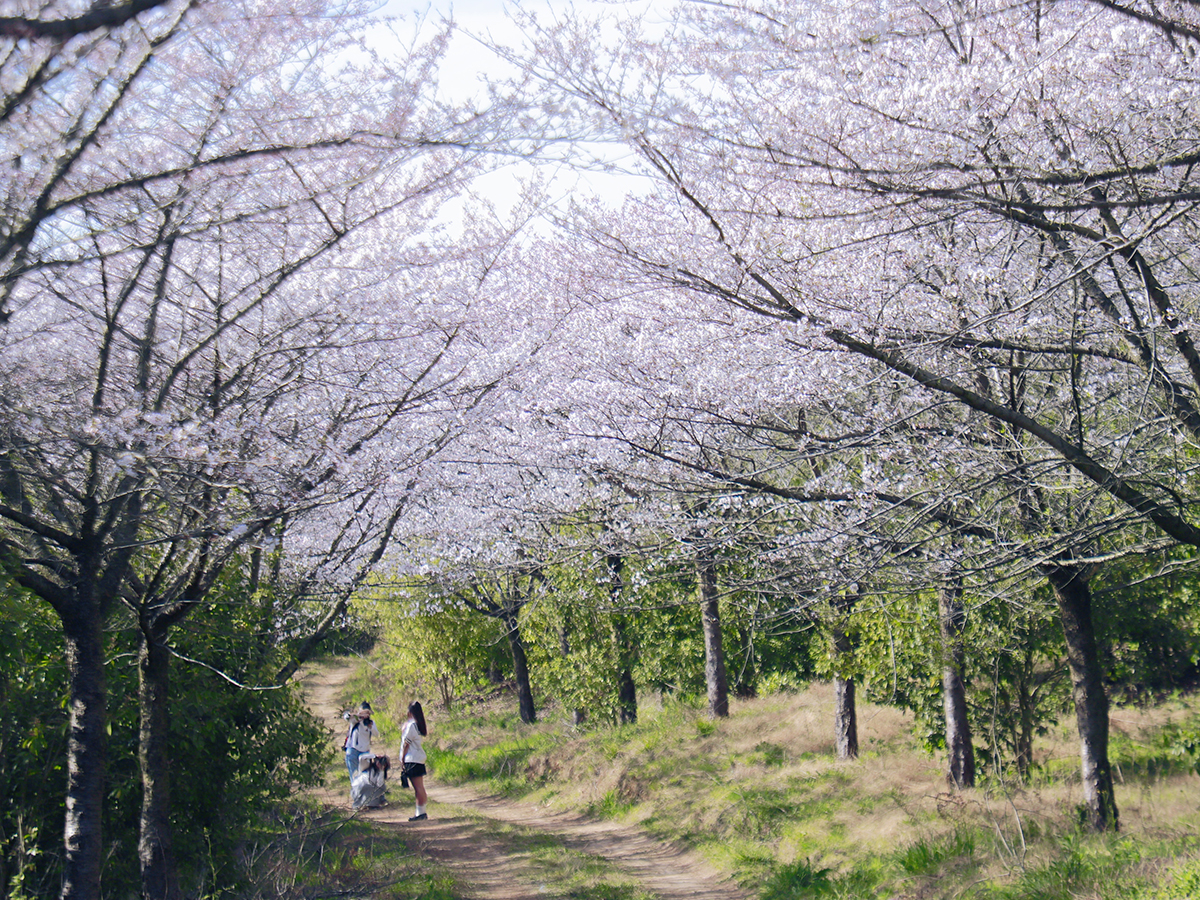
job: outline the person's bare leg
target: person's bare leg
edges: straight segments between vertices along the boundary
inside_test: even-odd
[[[423,784],[423,776],[419,776],[410,778],[414,791],[416,803],[416,814],[411,820],[418,820],[426,817],[425,807],[427,799],[427,794]]]

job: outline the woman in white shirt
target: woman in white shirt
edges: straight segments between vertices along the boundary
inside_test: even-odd
[[[353,714],[353,719],[344,743],[347,766],[351,779],[359,772],[359,757],[370,751],[370,744],[372,737],[379,737],[379,732],[371,716],[371,707],[365,700],[360,709]]]
[[[427,796],[423,783],[426,772],[425,762],[427,758],[422,746],[422,740],[428,734],[421,704],[414,700],[408,707],[408,718],[402,729],[402,746],[401,750],[402,778],[411,781],[414,790],[416,803],[416,813],[408,821],[419,821],[427,818],[425,807]]]

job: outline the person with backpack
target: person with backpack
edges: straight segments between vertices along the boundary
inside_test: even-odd
[[[351,779],[359,772],[359,757],[369,752],[371,739],[381,736],[371,716],[372,712],[369,702],[363,701],[361,707],[353,713],[347,712],[343,716],[350,721],[349,730],[344,740],[345,760]]]

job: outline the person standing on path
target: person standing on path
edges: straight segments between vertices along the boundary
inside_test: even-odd
[[[347,713],[346,717],[352,720],[344,743],[346,763],[351,780],[359,770],[359,758],[365,753],[370,752],[370,742],[373,737],[380,737],[379,732],[371,716],[372,712],[369,702],[363,701],[361,708],[352,714]]]
[[[426,755],[422,745],[422,739],[428,734],[421,704],[414,700],[408,707],[408,718],[402,730],[401,762],[402,766],[402,784],[410,780],[414,790],[416,805],[416,814],[409,821],[425,820],[427,816],[425,808],[427,797],[423,782],[426,771]]]

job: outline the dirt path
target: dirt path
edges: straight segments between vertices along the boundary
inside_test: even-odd
[[[475,794],[471,789],[437,784],[435,773],[427,779],[429,819],[415,824],[407,821],[412,812],[412,794],[401,789],[397,778],[389,789],[389,806],[359,813],[385,826],[412,829],[416,838],[411,845],[455,874],[469,889],[468,900],[528,900],[544,897],[525,855],[489,834],[489,820],[549,834],[565,847],[607,860],[661,900],[746,900],[746,896],[694,853],[666,844],[635,828]],[[344,685],[354,670],[354,665],[316,669],[303,679],[309,706],[338,734],[343,730],[339,704],[344,698]],[[333,806],[348,809],[349,789],[344,783],[321,792],[321,799]]]

